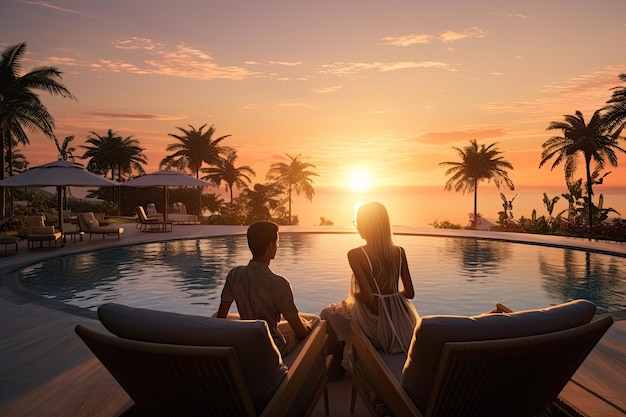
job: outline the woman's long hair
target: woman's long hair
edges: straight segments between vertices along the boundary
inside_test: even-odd
[[[389,217],[386,209],[382,204],[375,202],[362,205],[358,210],[357,215],[357,229],[368,245],[368,254],[372,263],[373,275],[380,287],[392,288],[397,289],[400,264],[399,257],[396,247],[393,242]]]

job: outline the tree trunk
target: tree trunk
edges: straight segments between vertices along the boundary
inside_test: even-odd
[[[289,184],[288,195],[288,216],[289,214],[288,224],[291,225],[292,223],[292,193],[291,184]]]
[[[477,227],[477,181],[475,181],[474,184],[474,212],[472,224],[472,226],[475,230]]]
[[[585,157],[586,165],[587,185],[588,207],[588,214],[589,236],[590,241],[593,237],[593,208],[592,197],[593,193],[592,188],[592,181],[590,169],[590,157]]]
[[[0,148],[1,153],[0,158],[0,180],[5,180],[5,168],[6,164],[5,157],[5,143],[4,132],[2,128],[1,128],[3,124],[0,120]],[[5,216],[5,210],[6,204],[5,195],[6,187],[0,187],[0,219],[3,219]]]

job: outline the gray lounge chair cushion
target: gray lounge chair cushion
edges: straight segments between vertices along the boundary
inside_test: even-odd
[[[287,373],[287,368],[283,363],[281,356],[272,339],[265,321],[257,320],[244,320],[238,321],[197,316],[130,307],[110,302],[99,307],[98,315],[101,322],[111,333],[123,338],[147,342],[181,345],[233,347],[256,409],[262,409],[268,402]]]
[[[33,235],[44,234],[55,234],[55,227],[53,226],[34,226],[36,227],[32,227],[32,233]]]
[[[594,318],[596,305],[586,300],[576,300],[571,302],[548,308],[510,313],[484,314],[477,316],[424,316],[418,321],[409,350],[407,359],[402,372],[401,383],[421,410],[426,407],[435,379],[444,344],[448,342],[458,342],[513,338],[537,335],[568,329],[588,323]]]

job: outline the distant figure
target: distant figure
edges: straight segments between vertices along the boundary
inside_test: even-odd
[[[343,357],[341,363],[344,369],[349,370],[345,353],[349,352],[350,320],[355,320],[377,349],[392,354],[406,353],[408,349],[418,317],[417,311],[410,300],[414,297],[414,290],[404,249],[394,245],[388,213],[381,203],[372,202],[361,206],[357,213],[356,227],[362,238],[366,241],[366,245],[348,251],[348,260],[353,273],[350,283],[347,299],[327,307],[320,312],[320,319],[327,320],[329,335],[329,353],[333,353],[336,357]],[[398,291],[401,280],[403,289]],[[335,362],[335,372],[339,363]]]
[[[283,356],[291,352],[299,340],[305,338],[313,327],[319,323],[319,317],[311,314],[300,314],[295,304],[291,285],[287,279],[274,273],[269,267],[270,261],[275,258],[278,245],[278,225],[271,222],[258,222],[251,225],[247,231],[248,245],[253,256],[247,266],[238,266],[232,269],[227,276],[221,296],[221,302],[217,314],[217,318],[227,318],[231,303],[235,301],[241,319],[258,320],[266,321],[276,345]],[[286,319],[281,323],[281,315]]]

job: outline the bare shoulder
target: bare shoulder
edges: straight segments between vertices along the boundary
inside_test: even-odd
[[[363,252],[362,252],[361,248],[357,247],[352,249],[348,251],[347,256],[350,262],[351,261],[356,261],[360,260],[364,258]]]

